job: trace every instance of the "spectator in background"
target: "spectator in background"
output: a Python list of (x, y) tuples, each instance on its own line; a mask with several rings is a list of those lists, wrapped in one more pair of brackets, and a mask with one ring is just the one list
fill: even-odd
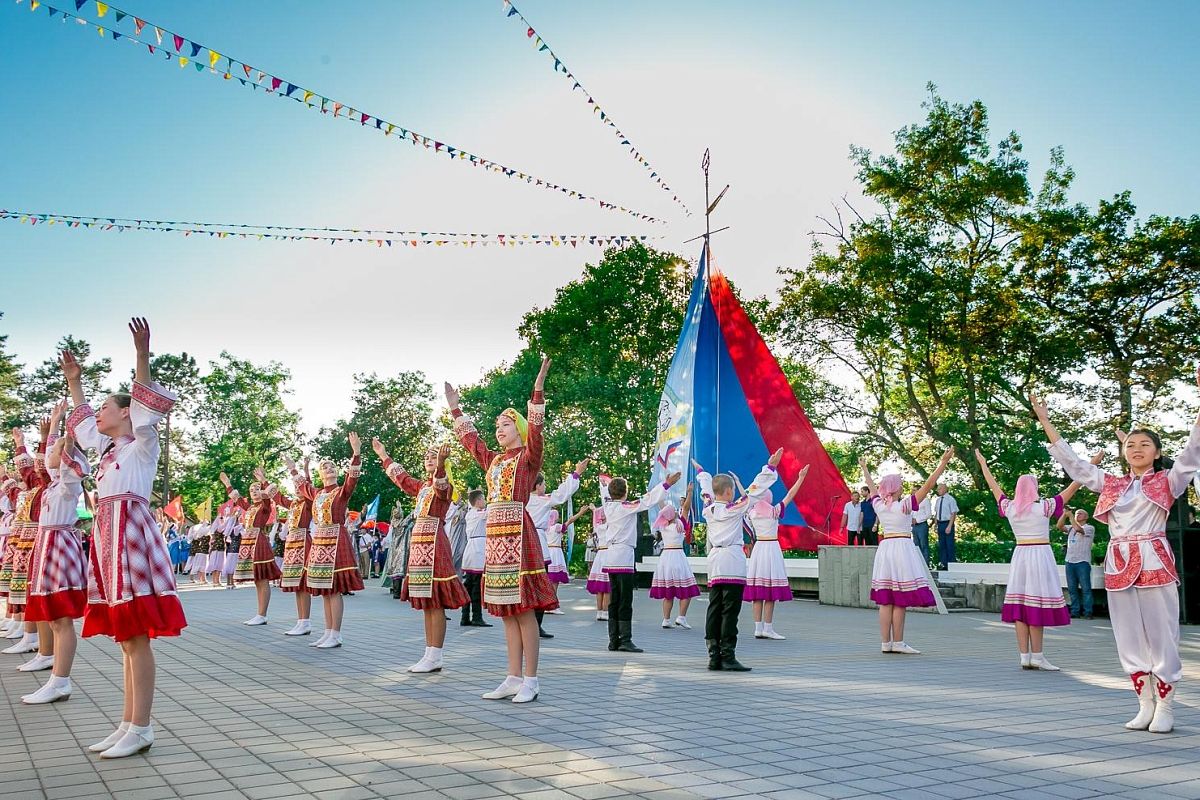
[(939, 569), (944, 570), (948, 568), (948, 564), (956, 561), (955, 552), (955, 543), (956, 521), (959, 511), (956, 500), (948, 491), (948, 486), (944, 483), (939, 483), (937, 487), (937, 495), (933, 504), (933, 510), (936, 521), (938, 540)]
[(913, 513), (912, 519), (913, 527), (912, 527), (914, 542), (922, 554), (925, 564), (929, 564), (930, 555), (929, 542), (929, 520), (932, 514), (931, 499), (927, 496), (920, 501), (917, 509)]
[(871, 495), (868, 487), (863, 486), (860, 490), (861, 533), (860, 538), (861, 544), (870, 545), (878, 545), (877, 533), (878, 529), (878, 520), (876, 512), (871, 502)]
[(860, 544), (859, 538), (861, 534), (862, 513), (859, 504), (861, 500), (857, 491), (851, 489), (849, 501), (844, 504), (841, 525), (847, 533), (847, 544), (852, 545)]
[(1089, 516), (1087, 510), (1066, 508), (1057, 523), (1058, 530), (1066, 532), (1067, 538), (1065, 561), (1067, 585), (1070, 602), (1070, 613), (1073, 618), (1079, 618), (1081, 611), (1084, 619), (1093, 619), (1093, 600), (1091, 574), (1092, 560), (1092, 548), (1094, 541), (1095, 527), (1087, 523)]

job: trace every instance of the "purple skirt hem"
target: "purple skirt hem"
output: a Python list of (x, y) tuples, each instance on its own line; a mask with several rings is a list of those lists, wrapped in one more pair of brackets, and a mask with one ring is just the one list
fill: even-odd
[(552, 572), (548, 571), (547, 575), (551, 583), (560, 584), (566, 584), (570, 583), (570, 575), (566, 572)]
[(611, 592), (611, 583), (607, 581), (598, 581), (589, 579), (586, 584), (587, 591), (592, 594), (606, 594)]
[(662, 587), (664, 586), (652, 586), (648, 594), (651, 599), (689, 599), (700, 595), (700, 590), (698, 585), (694, 585), (680, 587), (674, 586)]
[(772, 601), (776, 602), (789, 601), (793, 599), (792, 593), (790, 587), (772, 586), (760, 586), (747, 583), (742, 599), (747, 602), (758, 601)]
[(929, 587), (922, 587), (912, 591), (900, 591), (888, 589), (873, 589), (870, 593), (870, 599), (878, 605), (891, 605), (901, 607), (930, 607), (936, 605), (936, 601)]
[(1002, 621), (1007, 623), (1022, 622), (1028, 625), (1042, 627), (1050, 627), (1065, 626), (1070, 624), (1070, 613), (1066, 607), (1050, 608), (1040, 608), (1009, 603), (1005, 603), (1002, 608)]

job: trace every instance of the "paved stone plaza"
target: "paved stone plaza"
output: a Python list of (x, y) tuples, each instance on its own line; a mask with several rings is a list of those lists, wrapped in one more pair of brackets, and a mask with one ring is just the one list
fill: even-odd
[(738, 656), (755, 670), (747, 675), (707, 672), (703, 637), (704, 597), (696, 600), (690, 618), (695, 630), (660, 630), (659, 604), (638, 592), (634, 637), (646, 654), (607, 653), (603, 623), (594, 622), (591, 598), (576, 584), (562, 591), (567, 616), (546, 618), (557, 638), (543, 644), (542, 698), (525, 706), (479, 699), (505, 675), (502, 630), (450, 627), (444, 673), (426, 677), (404, 673), (424, 648), (419, 614), (374, 587), (347, 600), (344, 649), (319, 652), (281, 634), (293, 621), (292, 597), (275, 594), (270, 626), (248, 629), (239, 622), (253, 614), (251, 590), (183, 590), (190, 626), (183, 637), (158, 645), (159, 693), (155, 708), (156, 744), (147, 756), (106, 763), (82, 748), (110, 733), (120, 715), (118, 648), (107, 639), (81, 642), (73, 696), (68, 702), (29, 708), (19, 701), (45, 678), (13, 671), (25, 657), (1, 656), (0, 782), (5, 800), (24, 798), (332, 798), (583, 798), (969, 798), (1200, 797), (1200, 628), (1184, 628), (1185, 677), (1173, 735), (1126, 732), (1121, 726), (1137, 706), (1120, 673), (1107, 620), (1084, 621), (1048, 635), (1047, 655), (1065, 670), (1058, 674), (1020, 671), (1010, 628), (990, 614), (911, 615), (907, 639), (926, 654), (914, 657), (879, 655), (875, 613), (800, 601), (782, 605), (775, 624), (788, 641), (743, 640)]

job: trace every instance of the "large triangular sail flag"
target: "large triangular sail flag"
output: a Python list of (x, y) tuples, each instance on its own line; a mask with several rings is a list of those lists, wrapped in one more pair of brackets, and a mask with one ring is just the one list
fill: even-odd
[[(784, 512), (779, 533), (782, 548), (814, 550), (821, 544), (846, 544), (845, 531), (841, 529), (841, 510), (849, 495), (848, 487), (820, 441), (777, 362), (705, 247), (703, 251), (659, 408), (658, 429), (650, 486), (656, 485), (674, 470), (693, 478), (692, 458), (711, 472), (732, 472), (748, 482), (776, 449), (783, 447), (786, 455), (779, 467), (780, 481), (773, 494), (779, 500), (805, 464), (811, 465), (805, 482), (793, 503)], [(681, 480), (672, 490), (671, 501), (680, 504), (686, 482)]]

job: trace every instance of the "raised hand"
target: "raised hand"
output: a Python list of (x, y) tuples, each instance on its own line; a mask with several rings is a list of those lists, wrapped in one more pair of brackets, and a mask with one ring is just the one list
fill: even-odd
[(283, 455), (282, 458), (285, 464), (288, 469), (289, 473), (296, 473), (296, 465), (294, 461), (288, 455)]
[(128, 326), (133, 338), (136, 350), (138, 354), (148, 354), (150, 347), (150, 328), (146, 319), (143, 318), (133, 317)]
[(809, 471), (811, 465), (807, 464), (801, 469), (798, 475), (797, 481), (802, 481), (807, 475)]
[(14, 427), (11, 429), (12, 437), (14, 442), (15, 448), (19, 448), (24, 447), (25, 441), (23, 431), (18, 427)]
[(773, 467), (777, 467), (781, 461), (784, 453), (783, 448), (779, 448), (773, 453), (768, 462), (769, 465)]
[(955, 457), (955, 451), (953, 447), (948, 447), (943, 453), (939, 462), (943, 468)]
[(543, 390), (546, 376), (548, 372), (551, 363), (551, 359), (544, 356), (535, 383), (534, 388), (539, 391)]
[(1042, 398), (1035, 393), (1031, 392), (1029, 398), (1030, 404), (1035, 414), (1040, 421), (1048, 418), (1048, 409)]
[(45, 442), (47, 441), (51, 428), (51, 418), (47, 416), (40, 419), (39, 428), (40, 441)]
[(1093, 455), (1090, 460), (1090, 463), (1097, 466), (1103, 461), (1106, 452), (1102, 449), (1098, 449)]
[(1115, 434), (1117, 438), (1121, 445), (1124, 445), (1125, 441), (1128, 436), (1128, 432), (1124, 431), (1120, 429), (1115, 430)]
[(378, 437), (373, 437), (372, 442), (372, 449), (382, 462), (388, 460), (388, 453), (384, 445)]
[(677, 472), (672, 473), (665, 478), (664, 482), (668, 487), (672, 486), (680, 480), (681, 476), (681, 472), (675, 471)]
[(361, 440), (357, 432), (350, 431), (347, 438), (351, 446), (353, 455), (357, 457), (361, 452)]
[(590, 463), (590, 457), (583, 459), (575, 464), (574, 473), (578, 476), (582, 477)]
[(439, 469), (444, 466), (450, 454), (451, 450), (449, 443), (444, 443), (439, 447), (437, 455)]
[(231, 488), (231, 483), (229, 478), (227, 474), (223, 471), (219, 473), (219, 478), (221, 482), (227, 489)]
[(452, 410), (460, 408), (460, 403), (461, 399), (459, 393), (455, 387), (447, 381), (444, 385), (444, 391), (448, 407)]
[(257, 482), (261, 483), (265, 483), (267, 482), (264, 470), (261, 466), (254, 468), (253, 474)]
[(80, 381), (82, 368), (75, 356), (68, 350), (62, 350), (60, 353), (60, 366), (65, 378), (68, 383), (76, 383)]
[(700, 463), (696, 459), (691, 459), (691, 463), (694, 469), (697, 474), (704, 472), (704, 470)]
[(977, 461), (982, 465), (986, 465), (986, 461), (979, 449), (975, 449), (973, 452)]
[(65, 417), (68, 406), (68, 402), (65, 398), (56, 403), (52, 409), (50, 417), (51, 431), (57, 431), (63, 418)]

